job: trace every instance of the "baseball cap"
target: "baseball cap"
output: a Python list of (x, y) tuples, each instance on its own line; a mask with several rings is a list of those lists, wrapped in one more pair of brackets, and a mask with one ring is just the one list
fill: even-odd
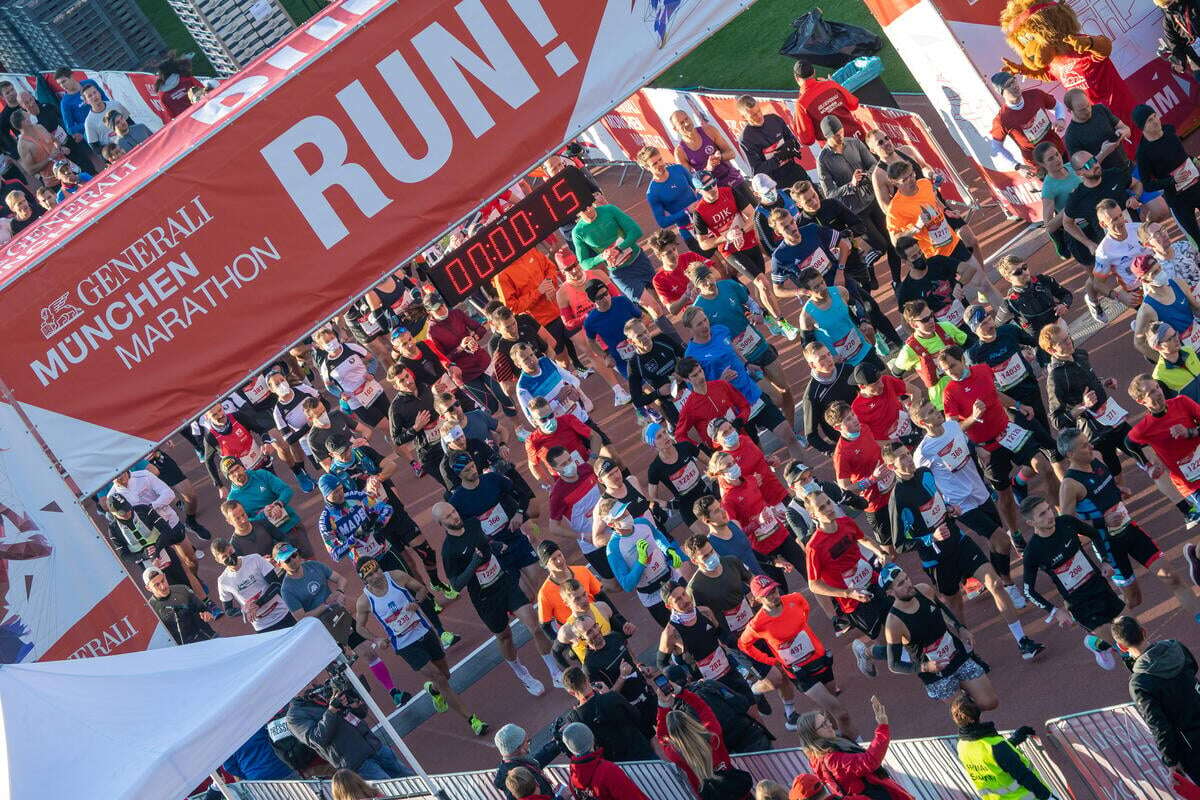
[(1130, 266), (1130, 270), (1133, 275), (1139, 279), (1149, 273), (1157, 263), (1153, 255), (1147, 254), (1140, 254), (1133, 259)]
[(793, 782), (788, 796), (789, 800), (810, 800), (819, 796), (827, 791), (825, 785), (817, 776), (810, 774), (797, 775)]
[(843, 130), (843, 124), (835, 115), (827, 115), (822, 118), (819, 125), (821, 133), (825, 136), (831, 136)]
[(564, 247), (556, 251), (554, 258), (559, 269), (569, 266), (574, 265), (578, 263), (575, 253), (568, 248)]
[(750, 582), (750, 592), (753, 597), (758, 598), (764, 597), (779, 588), (779, 584), (771, 578), (765, 575), (755, 575)]
[(585, 293), (588, 298), (594, 301), (609, 294), (607, 285), (601, 279), (593, 279), (588, 281), (585, 287)]
[(611, 522), (621, 518), (629, 508), (629, 504), (625, 502), (621, 502), (614, 505), (610, 510), (606, 518), (606, 521)]
[(551, 557), (561, 549), (557, 543), (548, 539), (543, 539), (538, 545), (536, 549), (537, 557), (540, 565), (545, 567)]
[(151, 579), (159, 575), (164, 574), (160, 569), (153, 567), (148, 567), (143, 571), (142, 576), (143, 585), (148, 587)]
[(445, 303), (441, 296), (435, 293), (429, 293), (424, 296), (422, 300), (422, 305), (428, 309), (441, 307), (445, 305)]
[(327, 473), (320, 476), (318, 480), (318, 486), (323, 497), (327, 495), (336, 488), (343, 485), (337, 476)]
[(988, 311), (986, 307), (980, 304), (975, 304), (968, 307), (963, 317), (971, 329), (975, 329), (987, 316)]
[(468, 453), (460, 452), (454, 455), (450, 460), (450, 469), (455, 474), (460, 474), (471, 461), (471, 457)]
[(225, 456), (220, 461), (220, 469), (223, 474), (227, 475), (230, 468), (239, 464), (240, 463), (237, 458), (230, 456)]
[(663, 670), (663, 674), (669, 681), (677, 686), (684, 687), (688, 685), (691, 681), (691, 677), (688, 671), (688, 668), (681, 664), (673, 663), (668, 666)]
[(808, 465), (800, 461), (793, 461), (785, 467), (784, 474), (785, 479), (789, 484), (794, 482), (798, 479), (800, 475), (811, 470)]
[(751, 187), (755, 192), (760, 194), (765, 193), (777, 188), (777, 183), (770, 176), (760, 173), (753, 176), (751, 180)]
[(279, 542), (274, 546), (272, 556), (274, 561), (281, 564), (298, 553), (297, 548), (291, 544), (286, 542)]
[(118, 511), (124, 513), (132, 510), (132, 506), (127, 498), (120, 494), (114, 494), (107, 497), (107, 504), (110, 511), (116, 512)]
[(1151, 326), (1147, 334), (1147, 342), (1152, 348), (1157, 346), (1167, 338), (1174, 329), (1167, 323), (1162, 321), (1158, 321)]
[(692, 178), (692, 183), (694, 187), (698, 189), (710, 188), (716, 185), (716, 180), (712, 172), (705, 170), (700, 170), (695, 173)]
[(1012, 73), (1001, 71), (991, 75), (989, 81), (998, 88), (1003, 88), (1011, 80), (1015, 77)]
[(376, 564), (376, 570), (379, 567), (377, 558), (373, 556), (361, 556), (356, 560), (355, 565), (356, 573), (362, 576), (364, 566), (372, 562)]
[(878, 585), (882, 588), (886, 590), (896, 578), (901, 571), (901, 567), (897, 564), (893, 563), (887, 563), (881, 568), (878, 580)]
[(595, 474), (599, 475), (604, 474), (619, 467), (618, 463), (614, 459), (607, 457), (603, 457), (596, 462)]
[(407, 328), (402, 326), (398, 326), (390, 331), (390, 339), (395, 340), (399, 338), (402, 334), (409, 332)]
[(865, 360), (853, 369), (849, 382), (853, 385), (860, 386), (876, 383), (880, 379), (882, 371), (877, 364), (873, 363), (869, 360)]

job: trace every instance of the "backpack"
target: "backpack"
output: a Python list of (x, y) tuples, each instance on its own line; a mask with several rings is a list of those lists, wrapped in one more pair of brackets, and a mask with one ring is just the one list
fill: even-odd
[(715, 771), (713, 776), (702, 781), (699, 793), (701, 800), (744, 800), (748, 798), (753, 788), (754, 781), (752, 776), (749, 772), (733, 767)]

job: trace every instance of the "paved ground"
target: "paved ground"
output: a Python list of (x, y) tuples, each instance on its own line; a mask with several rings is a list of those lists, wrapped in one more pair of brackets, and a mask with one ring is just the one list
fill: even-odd
[[(1049, 646), (1037, 663), (1022, 662), (987, 596), (968, 603), (967, 621), (975, 631), (979, 649), (993, 667), (992, 678), (1002, 702), (994, 718), (1002, 727), (1041, 723), (1045, 719), (1127, 700), (1123, 671), (1102, 672), (1082, 646), (1080, 631), (1048, 630), (1031, 606), (1022, 615), (1028, 633)], [(540, 698), (529, 697), (507, 668), (499, 664), (495, 648), (465, 596), (447, 607), (443, 617), (448, 628), (463, 635), (463, 641), (450, 651), (452, 663), (474, 656), (455, 671), (455, 683), (464, 688), (467, 705), (496, 728), (510, 720), (536, 732), (569, 706), (569, 696), (552, 690)], [(895, 736), (910, 737), (944, 734), (951, 731), (945, 706), (927, 699), (915, 678), (883, 673), (872, 681), (857, 672), (847, 645), (835, 640), (825, 620), (815, 618), (814, 629), (832, 648), (842, 696), (860, 729), (866, 729), (871, 719), (867, 697), (876, 692), (890, 707)], [(476, 739), (463, 721), (446, 714), (426, 720), (406, 741), (430, 773), (487, 768), (497, 760), (490, 736)], [(1187, 535), (1177, 513), (1156, 493), (1140, 471), (1129, 470), (1129, 484), (1137, 491), (1129, 508), (1177, 563)], [(1121, 385), (1146, 366), (1128, 340), (1130, 313), (1125, 313), (1086, 342), (1099, 375), (1115, 377)], [(1137, 612), (1154, 636), (1177, 636), (1190, 646), (1200, 646), (1196, 625), (1180, 614), (1174, 601), (1151, 577), (1144, 582), (1144, 602)], [(638, 438), (629, 410), (617, 414), (610, 408), (611, 391), (596, 377), (584, 384), (598, 401), (600, 423), (611, 433), (636, 474), (643, 475), (652, 453)], [(993, 209), (983, 209), (972, 218), (971, 225), (989, 258), (1025, 227), (1008, 221)], [(618, 169), (601, 174), (608, 195), (652, 231), (636, 175), (631, 170), (620, 184)], [(1058, 260), (1051, 246), (1027, 245), (1035, 271), (1048, 272), (1076, 293), (1082, 291), (1083, 275), (1079, 266)], [(429, 478), (407, 482), (402, 492), (409, 510), (436, 543), (440, 539), (429, 517), (429, 507), (438, 499), (436, 482)], [(633, 597), (626, 595), (618, 601), (626, 615), (641, 626), (634, 641), (639, 652), (655, 645), (657, 630)], [(781, 348), (784, 367), (798, 393), (808, 375), (797, 344)], [(213, 498), (205, 502), (200, 519), (215, 532), (227, 530)], [(394, 656), (388, 662), (401, 686), (416, 691), (421, 682)], [(173, 451), (195, 480), (203, 484), (203, 474), (185, 446)], [(768, 721), (781, 747), (794, 744), (777, 711)], [(545, 678), (545, 670), (534, 648), (525, 645), (521, 656), (537, 677)], [(297, 506), (311, 525), (319, 509), (316, 496), (305, 496)], [(425, 716), (419, 701), (402, 713), (404, 729)], [(224, 636), (247, 632), (243, 623), (223, 620), (218, 625)], [(202, 577), (212, 586), (216, 567), (208, 557), (202, 563)], [(821, 476), (833, 478), (828, 462), (823, 458), (812, 462)], [(894, 297), (886, 290), (878, 298), (888, 313), (894, 313)], [(1083, 314), (1082, 300), (1078, 297), (1073, 314)], [(902, 561), (915, 570), (911, 557)]]

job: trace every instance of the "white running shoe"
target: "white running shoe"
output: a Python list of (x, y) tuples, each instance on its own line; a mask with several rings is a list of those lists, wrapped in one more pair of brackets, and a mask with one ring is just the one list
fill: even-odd
[(1025, 608), (1027, 604), (1024, 594), (1020, 588), (1015, 585), (1005, 585), (1005, 590), (1009, 596), (1015, 609), (1019, 610)]
[(619, 407), (630, 403), (632, 399), (631, 396), (625, 388), (619, 385), (613, 386), (614, 404)]
[(854, 655), (858, 669), (865, 675), (869, 677), (876, 677), (877, 673), (871, 655), (866, 646), (861, 640), (855, 639), (852, 643), (852, 651)]
[(535, 697), (541, 697), (545, 692), (545, 688), (543, 683), (536, 678), (526, 669), (517, 672), (517, 676), (528, 692)]

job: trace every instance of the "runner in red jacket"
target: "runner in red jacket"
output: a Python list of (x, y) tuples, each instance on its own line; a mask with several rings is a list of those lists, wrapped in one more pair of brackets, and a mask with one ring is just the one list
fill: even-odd
[(739, 433), (736, 426), (725, 417), (716, 417), (708, 425), (709, 438), (714, 448), (729, 454), (740, 467), (743, 476), (755, 479), (767, 504), (772, 505), (785, 502), (788, 498), (787, 490), (771, 468), (762, 450), (749, 436)]
[(717, 417), (724, 417), (744, 425), (749, 418), (749, 405), (743, 396), (728, 383), (721, 380), (708, 380), (698, 362), (690, 357), (681, 358), (676, 367), (676, 374), (689, 384), (690, 390), (681, 408), (675, 427), (675, 438), (677, 442), (691, 441), (707, 449), (710, 445), (707, 431), (709, 423)]

